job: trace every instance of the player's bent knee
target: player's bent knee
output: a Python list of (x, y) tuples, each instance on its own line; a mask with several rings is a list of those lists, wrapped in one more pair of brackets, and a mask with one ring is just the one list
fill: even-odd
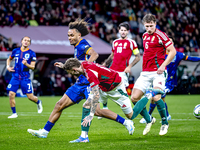
[(56, 101), (56, 104), (54, 108), (54, 110), (60, 111), (64, 109), (65, 108), (65, 104), (64, 106), (59, 100), (57, 103)]

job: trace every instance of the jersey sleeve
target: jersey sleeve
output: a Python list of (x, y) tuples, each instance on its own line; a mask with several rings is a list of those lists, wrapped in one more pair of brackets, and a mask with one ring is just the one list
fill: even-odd
[(114, 47), (115, 41), (113, 41), (112, 44), (112, 51), (114, 54)]
[(88, 53), (90, 50), (91, 49), (92, 49), (91, 45), (85, 40), (83, 44), (82, 42), (81, 48), (84, 52), (84, 53), (88, 55)]
[(134, 40), (131, 40), (131, 44), (130, 47), (133, 52), (134, 55), (136, 55), (140, 52), (139, 51), (137, 44)]
[(32, 52), (32, 56), (31, 61), (36, 61), (37, 59), (36, 60), (36, 56), (35, 52)]
[(160, 31), (156, 31), (158, 39), (159, 39), (159, 44), (161, 44), (166, 48), (168, 48), (171, 44), (172, 46), (172, 43), (169, 38), (165, 33)]
[(8, 57), (11, 59), (13, 59), (15, 57), (16, 49), (13, 49), (12, 54)]

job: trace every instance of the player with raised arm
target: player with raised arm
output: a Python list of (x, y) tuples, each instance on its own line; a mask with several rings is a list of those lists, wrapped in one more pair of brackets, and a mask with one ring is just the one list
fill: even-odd
[[(172, 61), (168, 66), (167, 64), (167, 71), (168, 75), (167, 80), (165, 86), (165, 91), (164, 89), (165, 94), (162, 95), (162, 100), (164, 101), (166, 110), (167, 119), (168, 121), (171, 120), (171, 115), (169, 114), (167, 105), (165, 100), (166, 94), (171, 92), (174, 88), (175, 87), (177, 86), (177, 73), (176, 73), (178, 66), (182, 60), (194, 62), (196, 62), (200, 61), (200, 57), (194, 57), (186, 55), (183, 53), (177, 51), (176, 54), (176, 55)], [(156, 105), (152, 100), (149, 107), (149, 112), (150, 116), (152, 114), (154, 109), (156, 106)], [(145, 119), (143, 117), (140, 121), (140, 123), (146, 123)], [(169, 56), (168, 55), (168, 52), (167, 52), (165, 57)], [(170, 39), (172, 42), (173, 43), (172, 39), (170, 37)]]
[[(165, 135), (168, 131), (169, 123), (168, 125), (165, 107), (165, 105), (162, 99), (161, 98), (161, 94), (159, 95), (153, 96), (149, 95), (149, 91), (145, 93), (145, 89), (151, 86), (155, 89), (165, 90), (165, 82), (167, 75), (166, 71), (166, 67), (173, 59), (176, 54), (176, 51), (172, 43), (166, 34), (156, 28), (156, 18), (154, 15), (150, 14), (146, 14), (143, 18), (143, 23), (145, 27), (146, 31), (142, 36), (143, 40), (144, 53), (143, 56), (143, 64), (142, 71), (139, 77), (136, 82), (132, 91), (131, 98), (132, 101), (135, 105), (135, 111), (139, 113), (143, 116), (147, 123), (145, 128), (143, 132), (143, 135), (147, 135), (150, 130), (152, 125), (155, 121), (155, 118), (151, 118), (149, 114), (146, 109), (146, 105), (149, 99), (153, 99), (157, 105), (158, 110), (162, 120), (162, 125), (160, 129), (159, 135)], [(165, 60), (165, 56), (166, 50), (169, 52), (167, 57)], [(145, 94), (146, 96), (146, 97), (141, 98)], [(137, 116), (136, 114), (136, 116), (131, 119), (133, 119)]]
[[(82, 75), (80, 75), (77, 80), (75, 84), (69, 88), (67, 90), (63, 96), (56, 104), (46, 124), (43, 129), (39, 130), (34, 130), (30, 129), (26, 130), (33, 135), (38, 137), (41, 138), (46, 138), (48, 134), (51, 130), (54, 125), (61, 115), (61, 114), (64, 109), (69, 107), (75, 104), (78, 104), (81, 100), (86, 99), (88, 99), (90, 91), (91, 91), (90, 85), (86, 77)], [(86, 60), (89, 62), (94, 62), (98, 57), (98, 55), (91, 46), (85, 39), (82, 39), (82, 36), (89, 34), (89, 29), (88, 31), (87, 25), (88, 23), (82, 19), (77, 19), (76, 21), (72, 22), (71, 21), (69, 25), (68, 36), (71, 46), (72, 44), (74, 47), (75, 52), (74, 53), (74, 57), (81, 61)], [(116, 121), (122, 124), (126, 127), (130, 134), (134, 133), (133, 132), (133, 122), (129, 120), (126, 120), (120, 116), (109, 110), (101, 110), (99, 106), (98, 105), (95, 115), (96, 115), (108, 118)], [(87, 136), (89, 129), (89, 127), (85, 127), (83, 132), (81, 136), (83, 139), (78, 142), (83, 142), (87, 141)], [(60, 68), (63, 68), (63, 63), (57, 61), (54, 65)], [(83, 114), (88, 112), (88, 109), (83, 109)]]
[[(128, 87), (129, 84), (128, 79), (129, 73), (131, 72), (131, 68), (140, 61), (140, 54), (138, 49), (137, 44), (134, 40), (128, 38), (129, 28), (130, 28), (128, 23), (126, 22), (124, 22), (119, 24), (119, 30), (120, 38), (113, 41), (112, 46), (112, 51), (110, 55), (104, 62), (105, 63), (101, 64), (112, 69), (116, 71), (118, 71), (119, 74), (122, 78), (123, 82), (125, 85), (125, 87)], [(104, 103), (103, 101), (103, 109), (108, 109), (107, 106), (107, 99)], [(133, 54), (135, 55), (135, 59), (129, 64), (129, 61), (132, 55)], [(98, 117), (98, 119), (101, 119), (101, 117)], [(109, 67), (110, 63), (112, 65)]]
[[(87, 110), (88, 111), (83, 111), (82, 116), (82, 131), (81, 136), (83, 134), (85, 128), (89, 127), (95, 113), (98, 108), (98, 104), (99, 100), (101, 102), (108, 98), (110, 99), (120, 106), (126, 117), (130, 119), (134, 116), (136, 115), (131, 106), (130, 100), (126, 91), (125, 86), (122, 81), (122, 79), (119, 74), (118, 72), (95, 63), (85, 61), (81, 63), (78, 59), (74, 58), (69, 58), (65, 63), (63, 67), (63, 69), (67, 71), (67, 72), (77, 76), (81, 75), (85, 75), (87, 78), (89, 82), (92, 89), (92, 93), (87, 100), (83, 105), (83, 110)], [(90, 138), (83, 138), (82, 136), (77, 139), (69, 142), (71, 143), (77, 143), (81, 141), (88, 142)], [(165, 93), (160, 90), (156, 89), (151, 89), (153, 90), (149, 94), (154, 96), (161, 93)], [(116, 113), (114, 118), (118, 118)], [(132, 130), (134, 131), (134, 127)]]
[[(33, 89), (31, 81), (30, 76), (29, 70), (31, 69), (33, 70), (35, 68), (36, 56), (35, 52), (28, 48), (31, 43), (31, 41), (30, 37), (26, 36), (22, 38), (21, 43), (22, 44), (21, 47), (13, 49), (12, 53), (8, 59), (7, 60), (7, 70), (10, 72), (12, 72), (12, 77), (7, 87), (7, 89), (9, 92), (9, 98), (10, 106), (12, 111), (12, 115), (7, 118), (17, 118), (18, 116), (18, 114), (16, 112), (15, 99), (16, 93), (19, 87), (21, 87), (22, 92), (27, 95), (28, 99), (32, 101), (37, 104), (38, 112), (38, 113), (42, 113), (43, 109), (41, 100), (37, 100), (39, 99), (37, 97), (33, 95)], [(15, 66), (13, 67), (10, 66), (13, 59), (15, 59)]]

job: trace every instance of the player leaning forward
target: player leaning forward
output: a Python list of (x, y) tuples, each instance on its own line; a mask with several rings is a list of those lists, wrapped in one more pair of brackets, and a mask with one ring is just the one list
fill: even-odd
[[(103, 101), (108, 98), (112, 100), (119, 105), (126, 116), (127, 118), (132, 119), (132, 116), (136, 116), (135, 111), (131, 108), (131, 104), (127, 94), (126, 91), (124, 84), (122, 83), (122, 79), (119, 74), (119, 73), (111, 69), (109, 69), (103, 66), (91, 62), (85, 61), (81, 63), (78, 59), (74, 58), (69, 58), (65, 63), (62, 68), (73, 75), (79, 76), (80, 75), (85, 75), (87, 78), (90, 84), (92, 94), (90, 96), (83, 105), (84, 108), (88, 110), (87, 113), (83, 111), (82, 117), (83, 121), (82, 123), (83, 127), (87, 128), (90, 124), (92, 120), (96, 110), (99, 101)], [(155, 89), (150, 92), (148, 92), (149, 94), (154, 96), (160, 93), (165, 93), (160, 90)], [(69, 142), (72, 143), (76, 143), (81, 139), (76, 139), (76, 140)], [(85, 140), (89, 141), (88, 139)]]
[[(149, 87), (149, 86), (153, 86), (154, 89), (159, 89), (164, 90), (165, 88), (165, 82), (167, 74), (166, 71), (166, 67), (173, 59), (176, 54), (176, 51), (172, 43), (166, 34), (156, 28), (156, 18), (154, 15), (150, 14), (146, 14), (143, 19), (143, 23), (147, 32), (143, 34), (143, 45), (144, 49), (143, 60), (143, 64), (142, 71), (133, 88), (131, 98), (132, 102), (135, 103), (135, 106), (146, 121), (147, 123), (146, 127), (142, 135), (146, 135), (150, 130), (152, 123), (151, 118), (146, 109), (146, 105), (148, 101), (151, 97), (151, 94), (148, 98), (148, 94), (146, 92), (146, 97), (142, 98), (145, 92), (145, 89)], [(158, 110), (162, 120), (162, 125), (160, 130), (159, 135), (164, 135), (167, 133), (169, 125), (167, 121), (166, 111), (165, 109), (165, 105), (161, 98), (160, 94), (153, 97), (152, 98), (155, 102), (157, 105)], [(170, 52), (169, 53), (166, 59), (165, 58), (166, 50)]]

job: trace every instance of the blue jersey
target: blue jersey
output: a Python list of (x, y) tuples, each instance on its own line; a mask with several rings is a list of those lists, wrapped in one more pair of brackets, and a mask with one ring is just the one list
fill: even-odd
[[(88, 55), (87, 55), (89, 51), (92, 47), (91, 46), (85, 39), (81, 39), (75, 46), (74, 48), (75, 52), (74, 53), (74, 57), (78, 59), (79, 60), (88, 60), (90, 56)], [(89, 84), (88, 80), (87, 79), (84, 75), (81, 75), (77, 81), (78, 84)]]
[(74, 51), (75, 49), (74, 56), (74, 57), (78, 59), (79, 60), (88, 60), (89, 58), (89, 57), (88, 53), (91, 48), (90, 44), (84, 39), (82, 39), (75, 45), (74, 49), (75, 47)]
[(12, 73), (12, 76), (17, 78), (20, 79), (26, 79), (30, 77), (29, 68), (22, 63), (24, 57), (24, 59), (26, 59), (28, 64), (32, 63), (30, 62), (32, 61), (36, 61), (36, 56), (35, 52), (28, 48), (28, 49), (24, 51), (19, 47), (20, 48), (17, 48), (13, 49), (12, 53), (10, 57), (12, 60), (14, 57), (15, 61), (15, 65), (14, 68), (15, 72)]
[[(174, 58), (171, 63), (167, 66), (167, 70), (168, 76), (166, 83), (166, 86), (171, 86), (173, 87), (177, 85), (177, 74), (176, 72), (179, 64), (181, 60), (187, 60), (187, 58), (185, 54), (180, 52), (177, 52)], [(166, 54), (166, 56), (165, 59), (167, 56)]]
[[(87, 99), (91, 89), (90, 90), (90, 85), (88, 80), (87, 79), (84, 75), (80, 75), (77, 80), (75, 84), (69, 88), (68, 89), (65, 93), (74, 103), (79, 103), (83, 98)], [(74, 57), (80, 60), (88, 60), (90, 56), (88, 54), (89, 50), (92, 48), (88, 42), (84, 39), (82, 39), (75, 45), (74, 49), (75, 47)]]

